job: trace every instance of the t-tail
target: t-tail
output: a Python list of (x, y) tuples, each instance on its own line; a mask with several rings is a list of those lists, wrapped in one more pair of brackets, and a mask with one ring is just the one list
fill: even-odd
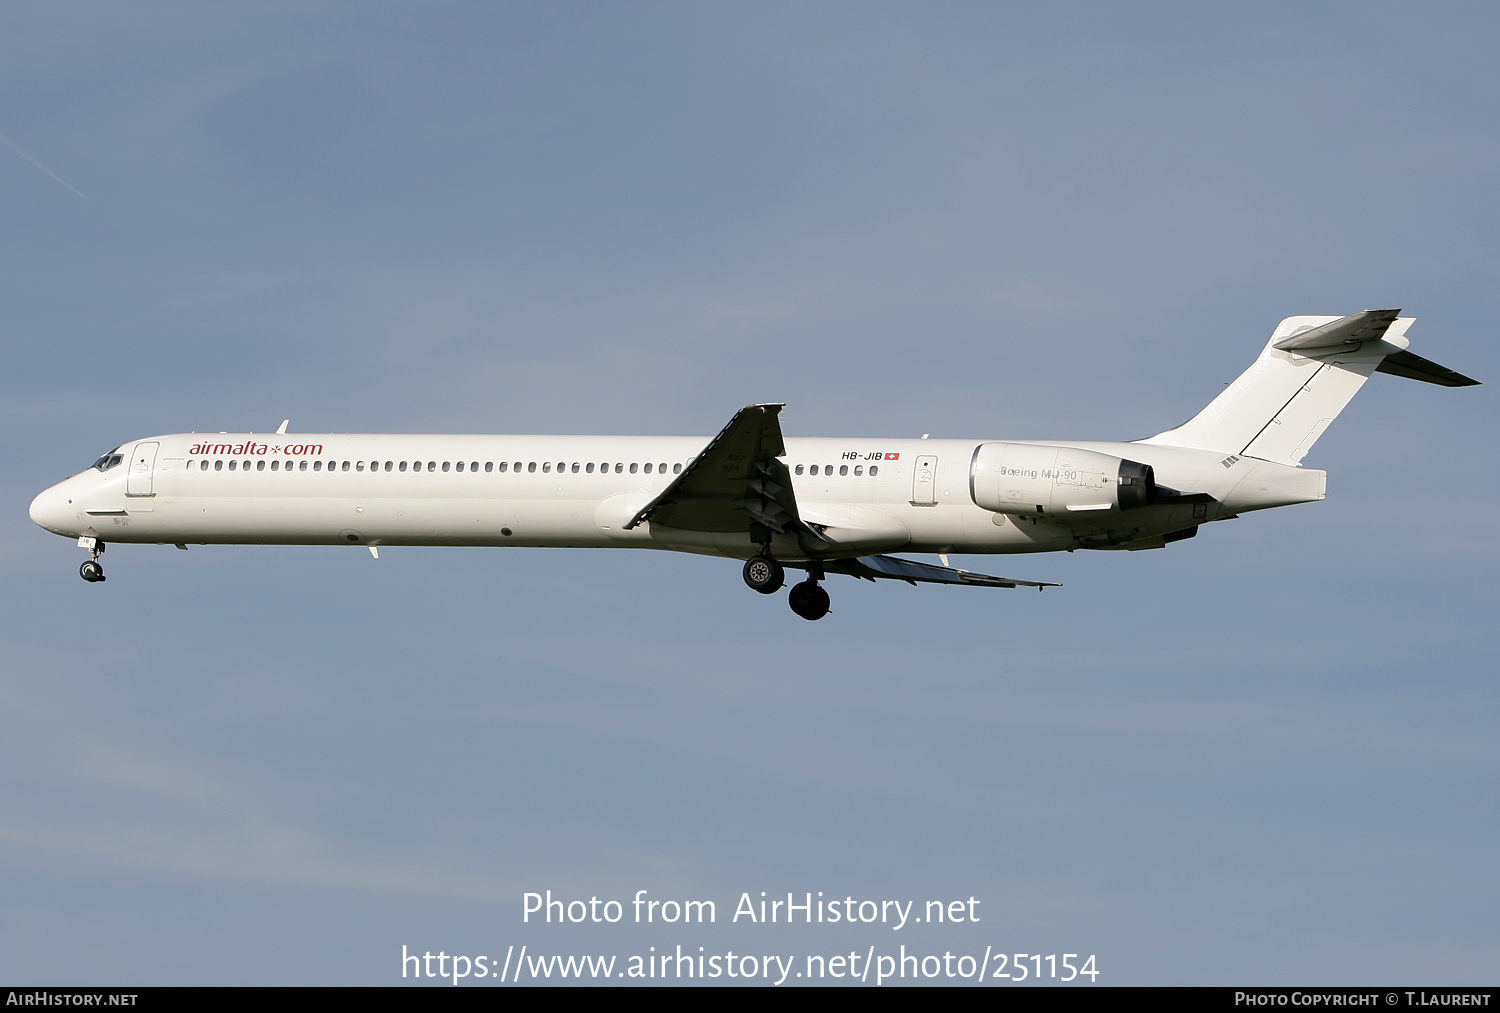
[(1297, 467), (1325, 430), (1374, 371), (1451, 387), (1476, 385), (1475, 380), (1409, 352), (1406, 333), (1415, 318), (1401, 317), (1398, 309), (1376, 309), (1345, 316), (1296, 316), (1283, 319), (1254, 363), (1207, 406), (1185, 424), (1138, 442), (1147, 444), (1209, 450)]

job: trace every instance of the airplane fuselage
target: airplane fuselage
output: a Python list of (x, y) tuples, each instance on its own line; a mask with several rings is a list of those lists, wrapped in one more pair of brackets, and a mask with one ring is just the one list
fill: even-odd
[[(77, 474), (36, 497), (32, 518), (55, 533), (121, 543), (419, 545), (658, 548), (748, 558), (759, 549), (744, 531), (692, 531), (646, 522), (627, 528), (632, 517), (661, 493), (709, 441), (703, 437), (544, 436), (193, 433), (151, 437), (121, 446), (119, 466)], [(1018, 445), (1066, 447), (1150, 464), (1162, 485), (1208, 493), (1213, 501), (1077, 514), (1049, 513), (1044, 503), (1001, 512), (983, 508), (974, 499), (978, 449), (1003, 441), (787, 438), (784, 458), (803, 519), (824, 529), (830, 542), (819, 555), (839, 557), (891, 551), (1005, 553), (1127, 546), (1256, 508), (1321, 498), (1323, 473), (1197, 450), (1130, 443), (1008, 441)], [(772, 549), (788, 560), (807, 556), (803, 548), (777, 535)], [(1274, 489), (1263, 488), (1270, 473), (1279, 483)]]

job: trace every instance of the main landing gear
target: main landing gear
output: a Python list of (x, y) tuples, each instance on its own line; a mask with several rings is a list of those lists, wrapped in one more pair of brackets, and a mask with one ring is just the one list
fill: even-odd
[(789, 593), (789, 604), (794, 613), (807, 620), (812, 621), (820, 619), (830, 611), (830, 596), (813, 577), (808, 579), (795, 585)]
[[(820, 569), (806, 580), (794, 585), (789, 594), (789, 605), (796, 615), (811, 621), (820, 619), (830, 611), (830, 597), (817, 581), (821, 574)], [(743, 575), (745, 582), (751, 589), (763, 594), (773, 594), (785, 585), (785, 568), (768, 554), (761, 554), (751, 558), (744, 566)]]
[(743, 570), (744, 581), (751, 589), (763, 594), (773, 594), (784, 585), (785, 573), (783, 566), (769, 555), (758, 555), (747, 561)]
[(89, 548), (91, 552), (91, 558), (83, 563), (80, 568), (80, 576), (87, 582), (102, 582), (106, 580), (99, 557), (105, 550), (106, 546), (103, 542), (92, 538), (80, 539), (80, 545)]

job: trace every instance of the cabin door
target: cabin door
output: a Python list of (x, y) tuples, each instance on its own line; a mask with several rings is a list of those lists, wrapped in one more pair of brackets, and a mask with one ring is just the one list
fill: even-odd
[(935, 476), (938, 458), (934, 456), (918, 456), (915, 463), (911, 503), (915, 505), (928, 506), (936, 504)]
[(127, 482), (126, 495), (134, 497), (149, 497), (154, 495), (153, 479), (154, 465), (159, 447), (158, 442), (144, 442), (136, 445), (131, 455)]

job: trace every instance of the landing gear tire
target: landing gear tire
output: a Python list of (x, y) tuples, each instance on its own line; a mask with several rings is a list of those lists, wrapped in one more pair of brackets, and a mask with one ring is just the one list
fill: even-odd
[(85, 581), (92, 582), (101, 582), (106, 579), (101, 566), (97, 561), (89, 560), (80, 565), (80, 575)]
[(830, 597), (825, 589), (814, 580), (807, 580), (793, 586), (789, 594), (789, 604), (795, 614), (809, 621), (815, 621), (825, 616), (830, 611)]
[(762, 555), (754, 557), (747, 561), (743, 570), (743, 579), (751, 589), (763, 594), (773, 594), (784, 585), (785, 571), (781, 564), (771, 557)]

